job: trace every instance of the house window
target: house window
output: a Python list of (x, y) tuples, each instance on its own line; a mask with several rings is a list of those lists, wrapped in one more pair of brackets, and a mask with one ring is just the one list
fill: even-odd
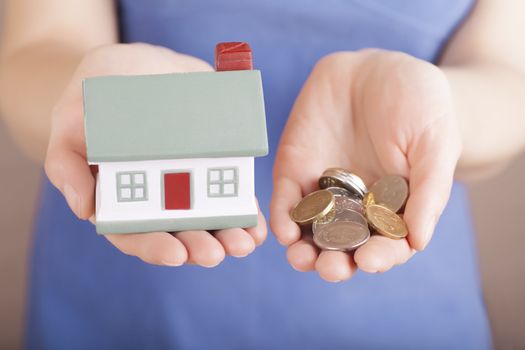
[(117, 198), (118, 202), (125, 202), (146, 201), (147, 199), (146, 172), (138, 172), (120, 172), (116, 174), (117, 178)]
[(238, 195), (238, 169), (234, 167), (230, 167), (226, 168), (212, 168), (208, 169), (208, 197), (232, 197)]

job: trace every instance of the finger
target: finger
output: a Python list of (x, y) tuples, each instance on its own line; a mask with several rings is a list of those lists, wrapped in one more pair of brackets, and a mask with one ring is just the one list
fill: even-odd
[(208, 232), (204, 231), (183, 231), (175, 234), (175, 237), (179, 239), (184, 245), (188, 253), (188, 262), (207, 267), (214, 267), (224, 260), (225, 256), (225, 251), (221, 243)]
[(120, 234), (106, 235), (105, 237), (119, 250), (126, 254), (138, 257), (145, 262), (156, 265), (179, 266), (185, 263), (188, 258), (188, 254), (186, 248), (179, 240), (168, 233), (164, 232), (155, 232), (153, 233), (129, 234), (124, 235)]
[(451, 136), (450, 140), (443, 140), (442, 136), (451, 132), (452, 128), (448, 127), (442, 122), (427, 128), (414, 149), (409, 155), (409, 161), (412, 166), (410, 173), (410, 195), (406, 206), (404, 218), (409, 230), (408, 240), (411, 246), (418, 251), (424, 249), (430, 240), (438, 220), (446, 205), (452, 188), (454, 173), (461, 147), (453, 141), (455, 137)]
[(257, 201), (258, 213), (258, 222), (256, 227), (247, 228), (245, 229), (248, 234), (250, 234), (254, 241), (256, 245), (257, 246), (261, 245), (265, 240), (267, 236), (267, 227), (265, 218), (260, 209), (258, 202)]
[(357, 249), (354, 255), (354, 260), (357, 266), (362, 270), (369, 273), (385, 272), (393, 267), (393, 266), (403, 264), (414, 254), (406, 239), (394, 240), (380, 235), (376, 235), (371, 237), (369, 241), (364, 245)]
[(250, 234), (244, 230), (240, 228), (234, 228), (230, 229), (219, 230), (215, 233), (215, 237), (222, 245), (226, 254), (236, 257), (244, 257), (254, 251), (256, 245), (254, 240)]
[(280, 243), (287, 246), (299, 240), (301, 235), (299, 226), (290, 219), (290, 212), (295, 205), (302, 199), (302, 192), (299, 184), (285, 177), (279, 177), (274, 184), (274, 189), (270, 206), (270, 226), (276, 237)]
[(288, 261), (293, 268), (298, 271), (302, 272), (313, 271), (315, 268), (316, 261), (318, 257), (319, 251), (313, 242), (302, 239), (289, 246), (287, 253), (287, 257)]
[(315, 265), (316, 270), (319, 272), (320, 277), (329, 282), (338, 282), (349, 279), (353, 275), (356, 270), (356, 266), (349, 254), (339, 251), (322, 251), (319, 256)]
[(72, 211), (81, 219), (88, 219), (94, 212), (94, 197), (95, 181), (85, 158), (78, 153), (65, 147), (61, 147), (50, 144), (46, 158), (45, 165), (45, 170), (48, 177), (53, 184), (61, 191)]

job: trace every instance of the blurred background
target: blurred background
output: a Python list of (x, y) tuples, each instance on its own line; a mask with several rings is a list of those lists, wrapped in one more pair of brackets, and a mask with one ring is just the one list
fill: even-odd
[[(525, 178), (525, 155), (495, 178), (470, 186), (473, 219), (475, 224), (484, 297), (491, 322), (495, 349), (525, 349), (525, 255), (523, 251), (525, 247), (525, 226), (522, 221), (525, 214), (525, 187), (523, 183)], [(2, 240), (0, 247), (0, 349), (17, 349), (22, 347), (21, 337), (23, 327), (27, 280), (28, 254), (30, 249), (32, 221), (37, 202), (39, 182), (42, 172), (40, 167), (25, 158), (16, 148), (9, 136), (5, 127), (0, 120), (0, 229)]]

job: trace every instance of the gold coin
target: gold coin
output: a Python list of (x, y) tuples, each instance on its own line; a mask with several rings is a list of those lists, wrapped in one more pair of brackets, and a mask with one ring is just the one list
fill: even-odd
[(334, 206), (335, 200), (333, 193), (327, 190), (318, 190), (307, 195), (293, 208), (290, 214), (292, 220), (300, 225), (311, 224), (316, 219), (327, 215)]
[(336, 216), (337, 198), (336, 197), (335, 203), (336, 203), (330, 211), (325, 215), (321, 217), (316, 218), (314, 221), (314, 223), (316, 222), (320, 224), (326, 224), (334, 221), (334, 220)]
[(400, 239), (406, 237), (408, 233), (408, 230), (406, 224), (403, 219), (387, 207), (375, 204), (372, 204), (366, 208), (366, 216), (373, 229), (380, 234), (393, 239)]
[(394, 175), (388, 175), (383, 177), (373, 184), (369, 192), (373, 193), (375, 201), (375, 203), (382, 205), (397, 213), (405, 204), (407, 200), (409, 192), (409, 187), (407, 181), (402, 176)]
[(370, 205), (375, 204), (375, 200), (373, 192), (368, 192), (365, 196), (363, 200), (363, 204), (365, 208), (369, 206)]

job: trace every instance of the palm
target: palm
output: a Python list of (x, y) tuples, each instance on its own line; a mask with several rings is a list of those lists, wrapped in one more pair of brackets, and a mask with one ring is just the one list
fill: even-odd
[[(427, 241), (426, 232), (431, 231), (447, 200), (460, 147), (457, 129), (452, 118), (447, 86), (439, 71), (429, 64), (404, 55), (384, 52), (363, 52), (334, 55), (325, 59), (315, 68), (297, 100), (281, 140), (274, 171), (275, 189), (272, 204), (271, 226), (280, 242), (289, 246), (288, 257), (292, 266), (301, 271), (317, 269), (323, 278), (333, 281), (348, 279), (357, 266), (368, 272), (385, 271), (394, 265), (405, 262), (412, 254), (413, 249), (422, 249)], [(409, 178), (412, 194), (407, 205), (405, 218), (410, 230), (408, 240), (395, 241), (376, 235), (352, 256), (341, 252), (318, 252), (307, 235), (301, 239), (299, 229), (288, 217), (289, 210), (303, 195), (316, 189), (319, 176), (327, 167), (345, 167), (359, 175), (369, 184), (385, 174), (398, 174)]]
[[(154, 74), (178, 72), (203, 71), (212, 69), (207, 63), (198, 59), (173, 52), (169, 49), (142, 44), (125, 44), (123, 45), (112, 45), (100, 48), (87, 55), (80, 64), (69, 85), (54, 108), (52, 130), (46, 162), (46, 172), (52, 182), (63, 191), (72, 209), (80, 218), (93, 220), (94, 210), (94, 191), (95, 181), (86, 161), (82, 100), (82, 79), (93, 76)], [(265, 239), (266, 231), (264, 218), (259, 211), (259, 222), (257, 227), (244, 230), (239, 228), (216, 231), (214, 235), (204, 231), (180, 232), (174, 235), (164, 232), (124, 235), (110, 235), (106, 236), (116, 247), (125, 253), (136, 256), (147, 262), (165, 265), (179, 265), (186, 262), (207, 266), (217, 265), (227, 254), (240, 257), (248, 254)]]

